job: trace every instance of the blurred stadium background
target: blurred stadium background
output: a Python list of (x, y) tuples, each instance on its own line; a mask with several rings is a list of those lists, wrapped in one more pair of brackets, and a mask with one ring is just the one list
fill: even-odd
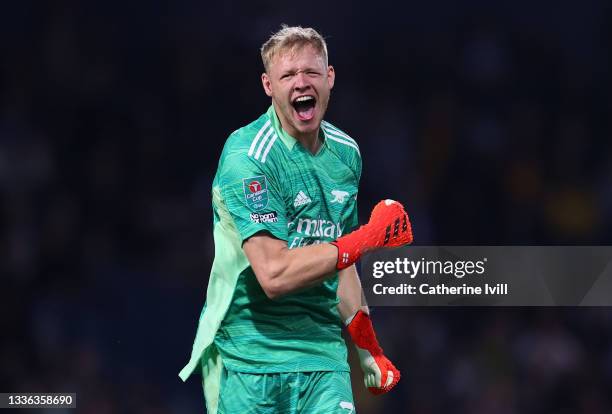
[[(389, 196), (404, 201), (413, 219), (417, 243), (424, 245), (464, 244), (612, 244), (611, 80), (612, 12), (609, 1), (519, 1), (507, 2), (433, 0), (429, 2), (394, 4), (385, 0), (363, 6), (347, 3), (144, 1), (4, 2), (0, 14), (0, 331), (0, 383), (2, 392), (78, 392), (78, 413), (189, 413), (204, 412), (198, 379), (182, 384), (176, 375), (188, 358), (212, 259), (210, 186), (225, 136), (263, 113), (269, 103), (260, 86), (259, 46), (282, 22), (314, 26), (327, 37), (337, 80), (327, 118), (349, 132), (361, 145), (365, 168), (359, 201), (364, 216), (378, 199)], [(382, 398), (368, 398), (356, 374), (354, 387), (360, 413), (612, 413), (612, 310), (608, 308), (490, 309), (440, 308), (379, 308), (373, 313), (382, 343), (404, 374), (397, 390)]]

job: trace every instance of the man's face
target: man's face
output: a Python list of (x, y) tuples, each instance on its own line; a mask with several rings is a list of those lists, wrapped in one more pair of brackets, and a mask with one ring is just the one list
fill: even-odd
[(333, 66), (326, 66), (323, 58), (310, 44), (289, 50), (282, 50), (272, 59), (268, 73), (262, 74), (262, 84), (267, 95), (271, 97), (283, 128), (291, 135), (298, 138), (312, 134), (317, 132), (327, 107), (331, 90), (334, 84), (335, 74)]

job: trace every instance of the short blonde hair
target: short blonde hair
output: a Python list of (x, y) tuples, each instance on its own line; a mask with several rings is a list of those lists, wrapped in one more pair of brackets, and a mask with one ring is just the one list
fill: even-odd
[(283, 23), (280, 30), (272, 35), (261, 47), (261, 55), (265, 71), (269, 71), (271, 62), (275, 56), (282, 50), (289, 50), (302, 47), (309, 44), (315, 48), (323, 58), (326, 68), (328, 64), (328, 55), (326, 42), (322, 36), (313, 28), (304, 28), (300, 26), (295, 26), (291, 27)]

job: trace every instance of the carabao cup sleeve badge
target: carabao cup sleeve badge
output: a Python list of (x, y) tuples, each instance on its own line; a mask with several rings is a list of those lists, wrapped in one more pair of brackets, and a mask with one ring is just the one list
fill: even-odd
[(243, 179), (243, 188), (247, 205), (252, 211), (258, 211), (263, 209), (267, 206), (269, 201), (268, 192), (268, 185), (267, 178), (263, 175)]

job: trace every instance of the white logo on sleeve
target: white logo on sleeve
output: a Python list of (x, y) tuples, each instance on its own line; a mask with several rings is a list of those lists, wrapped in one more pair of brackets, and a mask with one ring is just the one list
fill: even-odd
[(339, 404), (340, 408), (347, 410), (349, 410), (348, 413), (348, 414), (352, 414), (354, 410), (354, 405), (350, 402), (345, 401), (341, 401)]
[(312, 202), (312, 201), (303, 191), (299, 191), (294, 201), (294, 207), (298, 207)]
[(331, 201), (331, 203), (339, 203), (341, 204), (345, 202), (347, 197), (349, 196), (349, 193), (345, 191), (339, 190), (332, 190), (331, 193), (334, 197)]

